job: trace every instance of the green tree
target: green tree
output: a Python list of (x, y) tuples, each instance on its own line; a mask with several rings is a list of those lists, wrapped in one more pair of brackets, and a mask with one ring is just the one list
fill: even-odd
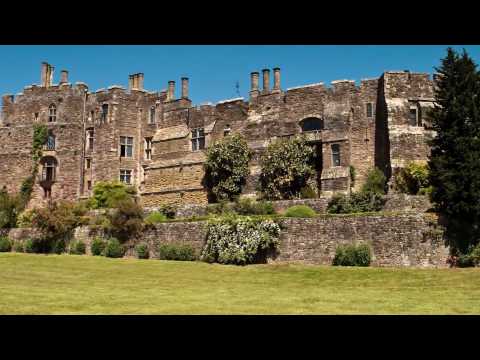
[(252, 156), (252, 153), (246, 141), (242, 136), (236, 134), (231, 136), (226, 137), (209, 147), (206, 154), (207, 158), (204, 166), (205, 172), (204, 184), (209, 192), (210, 199), (214, 201), (232, 200), (241, 193), (242, 187), (245, 183), (249, 172), (248, 164)]
[(100, 181), (95, 184), (93, 191), (93, 195), (90, 199), (89, 203), (90, 207), (94, 209), (103, 208), (113, 208), (117, 207), (118, 203), (123, 201), (132, 200), (136, 194), (136, 190), (132, 186), (128, 186), (118, 181)]
[(479, 242), (480, 206), (480, 143), (480, 84), (478, 71), (474, 62), (464, 50), (462, 54), (457, 53), (449, 47), (446, 57), (442, 59), (441, 66), (436, 69), (440, 76), (435, 91), (436, 103), (431, 113), (433, 129), (438, 133), (431, 143), (431, 153), (429, 161), (429, 179), (432, 186), (431, 199), (439, 213), (443, 214), (448, 221), (446, 233), (449, 242), (454, 252), (467, 253), (473, 246)]
[(301, 190), (306, 186), (309, 179), (314, 173), (314, 150), (306, 141), (303, 137), (294, 137), (296, 138), (285, 140), (277, 140), (269, 145), (261, 159), (261, 169), (260, 182), (263, 195), (269, 200), (299, 198)]
[(18, 196), (14, 196), (9, 194), (5, 188), (0, 190), (0, 228), (12, 228), (16, 227), (17, 217), (19, 215), (21, 206), (21, 202)]

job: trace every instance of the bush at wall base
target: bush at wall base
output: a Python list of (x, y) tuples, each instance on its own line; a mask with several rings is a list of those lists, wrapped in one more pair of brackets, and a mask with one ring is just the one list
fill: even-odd
[(16, 252), (20, 253), (24, 253), (25, 251), (24, 247), (24, 243), (20, 241), (16, 241), (13, 246), (13, 250)]
[(308, 218), (313, 217), (317, 214), (316, 213), (313, 209), (308, 206), (304, 205), (298, 205), (290, 207), (285, 211), (285, 212), (284, 216), (289, 217), (293, 217)]
[(100, 256), (103, 255), (106, 245), (105, 241), (101, 238), (97, 237), (92, 241), (91, 246), (91, 251), (92, 255), (96, 256)]
[(365, 267), (370, 265), (371, 261), (371, 250), (369, 246), (365, 244), (361, 244), (357, 246), (353, 245), (341, 245), (337, 247), (336, 252), (332, 265), (337, 266), (356, 266)]
[(195, 250), (191, 246), (187, 245), (168, 244), (164, 244), (159, 246), (159, 258), (162, 260), (190, 261), (196, 260)]
[(107, 242), (104, 253), (106, 257), (113, 258), (119, 258), (123, 257), (124, 253), (124, 248), (116, 238), (110, 238)]
[(86, 247), (85, 243), (81, 241), (76, 241), (78, 242), (72, 242), (70, 245), (70, 254), (78, 255), (82, 255), (86, 253)]
[(148, 246), (145, 244), (140, 244), (135, 247), (135, 249), (137, 254), (137, 258), (140, 259), (148, 259), (149, 257), (149, 253)]
[(12, 247), (11, 243), (8, 237), (4, 236), (0, 237), (0, 252), (10, 252)]

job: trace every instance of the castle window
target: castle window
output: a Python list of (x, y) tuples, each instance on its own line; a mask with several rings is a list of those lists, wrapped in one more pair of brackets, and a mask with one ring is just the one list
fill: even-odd
[(52, 132), (49, 132), (47, 136), (46, 149), (47, 150), (55, 150), (55, 137)]
[(418, 115), (417, 108), (415, 107), (411, 107), (409, 111), (409, 124), (412, 126), (417, 126), (417, 120), (418, 122), (417, 115)]
[(93, 181), (89, 180), (87, 182), (87, 189), (90, 190), (92, 189), (92, 182)]
[(34, 112), (34, 121), (37, 122), (38, 122), (39, 114), (37, 111), (35, 114)]
[(123, 157), (132, 157), (133, 155), (133, 137), (127, 137), (121, 136), (120, 139), (120, 156)]
[(108, 104), (103, 104), (102, 107), (101, 118), (101, 122), (104, 123), (107, 121), (108, 113)]
[(224, 129), (224, 136), (228, 136), (231, 132), (231, 129), (229, 124), (228, 123)]
[(151, 160), (152, 154), (152, 137), (146, 137), (145, 140), (145, 151), (144, 156), (146, 160)]
[(87, 150), (92, 151), (93, 151), (94, 143), (94, 129), (88, 129), (87, 132)]
[(154, 124), (155, 122), (155, 106), (152, 106), (150, 109), (149, 120), (149, 124)]
[(89, 169), (91, 168), (91, 160), (92, 159), (88, 158), (86, 160), (86, 168)]
[(56, 122), (56, 110), (57, 110), (55, 105), (53, 104), (52, 103), (49, 107), (49, 122)]
[(120, 181), (126, 184), (131, 184), (132, 172), (132, 170), (120, 170)]
[(372, 118), (373, 116), (373, 104), (371, 103), (367, 103), (366, 106), (366, 115), (368, 118)]
[(200, 150), (205, 148), (205, 139), (204, 130), (203, 128), (200, 128), (192, 130), (192, 151), (195, 151)]
[(333, 144), (331, 145), (332, 157), (332, 165), (335, 166), (340, 166), (340, 145), (338, 144)]
[(42, 181), (51, 182), (55, 181), (56, 177), (56, 172), (57, 162), (55, 158), (51, 157), (47, 157), (42, 160), (42, 166), (43, 164), (41, 179)]
[(300, 123), (301, 129), (302, 127), (302, 132), (321, 131), (324, 127), (324, 123), (322, 119), (311, 117), (312, 118), (307, 118), (301, 121)]
[(95, 117), (95, 113), (92, 109), (92, 111), (90, 111), (90, 114), (89, 121), (94, 121)]

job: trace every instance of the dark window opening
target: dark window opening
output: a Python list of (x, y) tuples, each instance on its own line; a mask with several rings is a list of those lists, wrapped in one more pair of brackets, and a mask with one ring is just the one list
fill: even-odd
[(34, 121), (37, 122), (38, 121), (39, 113), (37, 112), (35, 113), (34, 114)]
[(412, 126), (417, 126), (417, 109), (415, 108), (410, 108), (409, 115), (409, 124)]
[(107, 121), (108, 113), (108, 104), (104, 104), (102, 105), (101, 122), (104, 123)]
[(144, 156), (146, 160), (151, 160), (152, 154), (152, 137), (149, 137), (145, 138), (145, 152)]
[(49, 122), (56, 122), (56, 110), (57, 110), (55, 105), (53, 104), (52, 103), (49, 107)]
[(155, 108), (153, 105), (150, 109), (149, 124), (154, 124), (155, 122)]
[(90, 190), (92, 189), (92, 182), (93, 181), (89, 180), (87, 182), (87, 189)]
[(120, 181), (126, 184), (131, 184), (132, 170), (120, 170)]
[(302, 132), (317, 131), (322, 131), (324, 127), (324, 123), (322, 119), (316, 118), (308, 118), (301, 121), (300, 125), (302, 129)]
[(198, 128), (200, 129), (196, 129), (192, 130), (192, 151), (195, 151), (200, 150), (205, 148), (205, 140), (204, 129), (202, 128)]
[(373, 104), (371, 103), (367, 103), (366, 106), (366, 116), (369, 118), (373, 117)]
[(89, 169), (91, 168), (91, 159), (86, 159), (86, 168)]
[(133, 137), (127, 137), (121, 136), (120, 139), (120, 156), (123, 157), (132, 157), (133, 155)]
[(333, 144), (331, 145), (332, 157), (332, 162), (333, 166), (340, 166), (340, 145), (338, 144)]
[(57, 161), (52, 157), (47, 157), (42, 160), (42, 170), (41, 181), (52, 182), (54, 182), (56, 178), (56, 173)]
[(93, 121), (95, 120), (95, 112), (92, 110), (90, 113), (90, 119), (88, 120)]

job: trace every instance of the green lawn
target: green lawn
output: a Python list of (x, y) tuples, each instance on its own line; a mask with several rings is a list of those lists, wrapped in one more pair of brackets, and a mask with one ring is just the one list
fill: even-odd
[(0, 314), (7, 314), (465, 314), (480, 313), (480, 269), (411, 269), (389, 268), (345, 268), (322, 266), (294, 265), (259, 265), (243, 267), (207, 264), (199, 262), (179, 262), (152, 260), (118, 259), (85, 256), (0, 253)]

